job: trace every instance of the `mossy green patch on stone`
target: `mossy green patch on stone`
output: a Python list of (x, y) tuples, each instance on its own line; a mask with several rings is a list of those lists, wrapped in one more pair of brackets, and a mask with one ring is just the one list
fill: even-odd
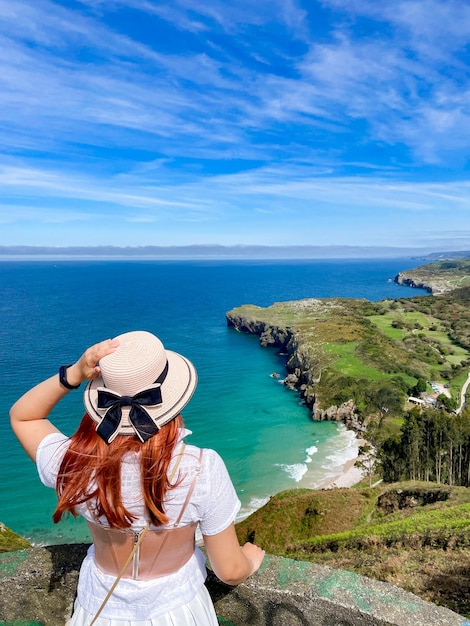
[(0, 554), (0, 579), (4, 577), (8, 577), (14, 575), (17, 571), (18, 566), (24, 562), (27, 558), (27, 550), (21, 550), (15, 552)]
[(284, 559), (280, 558), (277, 575), (277, 585), (282, 589), (289, 587), (292, 583), (299, 582), (304, 582), (309, 579), (308, 573), (311, 568), (310, 563), (303, 561), (296, 561), (288, 559)]
[(326, 578), (321, 581), (313, 581), (314, 585), (322, 596), (332, 600), (336, 599), (338, 593), (345, 594), (351, 597), (352, 601), (363, 611), (370, 612), (371, 606), (368, 600), (363, 586), (358, 576), (350, 572), (338, 570)]
[(13, 621), (0, 621), (0, 626), (45, 626), (43, 622), (33, 621), (21, 621), (15, 620)]
[[(390, 602), (390, 595), (384, 592), (379, 591), (374, 587), (370, 587), (365, 585), (361, 577), (351, 572), (340, 570), (336, 570), (329, 576), (322, 580), (312, 581), (312, 584), (316, 589), (320, 595), (334, 601), (340, 594), (343, 598), (348, 597), (362, 612), (371, 613), (374, 604), (386, 604)], [(400, 599), (395, 595), (393, 598), (393, 603), (395, 607), (399, 607), (407, 612), (412, 613), (419, 611), (419, 603), (412, 600)]]

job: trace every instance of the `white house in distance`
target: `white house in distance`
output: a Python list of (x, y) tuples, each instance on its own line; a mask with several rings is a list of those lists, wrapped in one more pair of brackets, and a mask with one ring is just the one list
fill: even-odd
[(425, 403), (426, 402), (422, 399), (414, 397), (408, 397), (408, 401), (411, 403), (418, 405), (424, 405)]

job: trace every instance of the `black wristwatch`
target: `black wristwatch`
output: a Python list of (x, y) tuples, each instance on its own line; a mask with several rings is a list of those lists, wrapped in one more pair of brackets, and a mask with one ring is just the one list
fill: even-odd
[(72, 385), (68, 382), (66, 373), (67, 369), (71, 365), (62, 365), (59, 369), (59, 380), (61, 385), (66, 388), (70, 390), (77, 389), (80, 387), (80, 384), (76, 385)]

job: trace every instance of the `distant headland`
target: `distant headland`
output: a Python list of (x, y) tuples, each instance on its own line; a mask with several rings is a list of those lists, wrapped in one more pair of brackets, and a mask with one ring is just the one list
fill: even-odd
[(396, 283), (418, 288), (422, 288), (430, 292), (434, 295), (449, 293), (456, 289), (470, 286), (470, 253), (461, 253), (466, 255), (466, 257), (460, 256), (453, 259), (440, 260), (408, 270), (399, 272), (394, 279)]
[(430, 248), (337, 245), (329, 246), (304, 245), (284, 246), (262, 245), (233, 245), (201, 244), (203, 245), (137, 246), (129, 246), (123, 247), (110, 245), (92, 246), (30, 246), (22, 245), (0, 246), (0, 259), (37, 258), (51, 257), (55, 259), (63, 258), (86, 259), (94, 258), (103, 259), (134, 259), (145, 258), (168, 259), (303, 259), (328, 259), (400, 258), (411, 257), (423, 260), (470, 257), (470, 252), (432, 252)]
[[(399, 284), (424, 288), (439, 298), (420, 297), (372, 302), (361, 299), (330, 298), (324, 299), (313, 298), (288, 302), (277, 302), (266, 308), (246, 304), (225, 313), (228, 325), (240, 331), (258, 335), (262, 346), (274, 346), (287, 355), (285, 385), (299, 389), (303, 401), (311, 409), (314, 420), (330, 419), (341, 421), (359, 433), (372, 415), (382, 415), (384, 406), (392, 414), (401, 416), (418, 381), (446, 380), (446, 395), (453, 395), (457, 407), (470, 361), (470, 346), (468, 301), (470, 286), (470, 253), (467, 258), (434, 262), (399, 272), (394, 280)], [(424, 382), (423, 393), (430, 383)]]

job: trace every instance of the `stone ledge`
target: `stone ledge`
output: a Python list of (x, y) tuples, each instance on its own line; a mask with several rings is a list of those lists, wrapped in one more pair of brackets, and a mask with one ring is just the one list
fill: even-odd
[[(348, 572), (314, 564), (267, 555), (260, 571), (245, 583), (235, 588), (225, 586), (210, 572), (207, 584), (215, 605), (220, 624), (230, 626), (470, 626), (470, 621), (447, 609), (436, 606), (396, 587)], [(74, 544), (30, 549), (0, 554), (0, 626), (10, 626), (21, 621), (52, 626), (63, 626), (72, 609), (80, 564), (86, 554), (87, 544)]]

